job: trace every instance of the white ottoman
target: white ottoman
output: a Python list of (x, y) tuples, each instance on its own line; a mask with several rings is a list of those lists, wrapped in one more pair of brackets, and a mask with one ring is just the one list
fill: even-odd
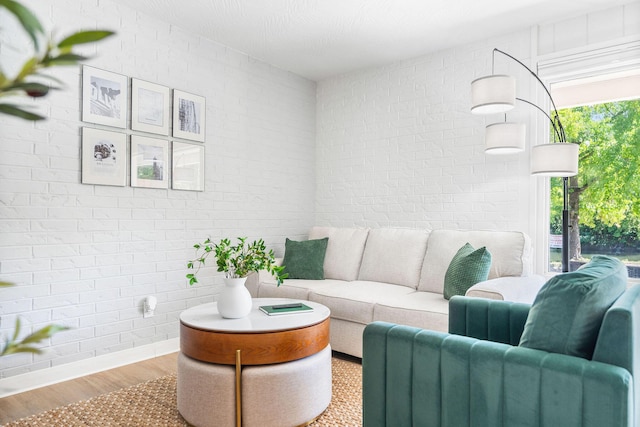
[(242, 373), (242, 398), (243, 402), (242, 421), (243, 427), (278, 427), (297, 426), (306, 424), (318, 417), (327, 407), (331, 401), (332, 389), (331, 362), (331, 349), (329, 345), (326, 349), (312, 356), (291, 362), (269, 365), (244, 367)]

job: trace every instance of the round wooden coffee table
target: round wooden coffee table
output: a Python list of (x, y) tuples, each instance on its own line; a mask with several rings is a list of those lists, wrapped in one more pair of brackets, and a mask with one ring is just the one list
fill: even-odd
[[(331, 396), (331, 353), (329, 343), (329, 309), (318, 303), (285, 299), (259, 298), (253, 300), (253, 309), (247, 317), (239, 319), (225, 319), (218, 313), (216, 303), (203, 304), (186, 310), (180, 314), (180, 355), (178, 361), (178, 410), (186, 420), (197, 427), (232, 425), (229, 421), (234, 417), (236, 426), (299, 425), (310, 422), (322, 413), (329, 404)], [(259, 310), (259, 306), (290, 303), (301, 302), (314, 310), (309, 312), (270, 316)]]

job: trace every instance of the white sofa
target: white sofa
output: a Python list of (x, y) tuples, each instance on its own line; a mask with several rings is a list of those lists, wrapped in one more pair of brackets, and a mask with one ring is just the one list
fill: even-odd
[(448, 325), (448, 301), (443, 297), (444, 277), (453, 255), (467, 242), (476, 248), (486, 246), (493, 258), (488, 280), (475, 285), (467, 291), (467, 296), (471, 296), (531, 303), (544, 281), (543, 276), (531, 275), (531, 243), (527, 235), (522, 232), (434, 230), (387, 228), (371, 229), (357, 228), (312, 227), (308, 239), (329, 237), (324, 262), (324, 280), (287, 279), (279, 288), (271, 276), (264, 272), (247, 279), (247, 286), (253, 297), (279, 297), (314, 301), (325, 305), (331, 309), (331, 333), (330, 340), (333, 350), (358, 357), (362, 357), (362, 333), (366, 325), (374, 321), (384, 321), (446, 332)]

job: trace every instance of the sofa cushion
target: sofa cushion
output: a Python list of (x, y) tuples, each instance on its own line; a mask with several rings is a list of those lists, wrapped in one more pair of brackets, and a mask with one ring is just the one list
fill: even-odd
[(448, 332), (448, 321), (449, 305), (448, 301), (442, 298), (442, 294), (438, 293), (424, 292), (413, 292), (408, 294), (391, 297), (379, 302), (374, 308), (373, 320), (418, 327), (441, 332)]
[(335, 279), (339, 280), (352, 281), (357, 279), (358, 274), (369, 230), (365, 228), (346, 228), (324, 227), (314, 227), (310, 230), (309, 239), (317, 239), (328, 237), (329, 239), (324, 261), (324, 277), (327, 279)]
[(309, 300), (320, 303), (328, 307), (331, 311), (331, 317), (335, 319), (340, 319), (365, 324), (372, 322), (373, 318), (373, 312), (375, 304), (396, 296), (414, 292), (411, 288), (385, 283), (365, 281), (342, 282), (336, 281), (332, 281), (330, 285), (316, 288), (309, 293)]
[(520, 342), (520, 346), (591, 359), (604, 314), (626, 289), (627, 281), (627, 270), (625, 265), (615, 258), (604, 256), (594, 256), (590, 262), (576, 271), (557, 275), (548, 281), (539, 292), (529, 313)]
[(477, 249), (467, 243), (460, 248), (451, 261), (445, 274), (444, 291), (444, 298), (448, 300), (451, 296), (458, 295), (465, 295), (466, 291), (472, 286), (477, 283), (487, 280), (491, 263), (491, 254), (484, 246)]
[(308, 300), (310, 292), (316, 289), (331, 286), (335, 283), (346, 283), (342, 281), (337, 281), (329, 279), (321, 280), (291, 279), (287, 279), (278, 287), (275, 280), (270, 280), (259, 283), (255, 297), (264, 298), (287, 298)]
[(284, 268), (283, 273), (288, 274), (288, 278), (295, 279), (300, 279), (319, 280), (324, 279), (324, 262), (328, 238), (318, 239), (303, 241), (294, 241), (287, 238), (285, 242), (285, 251), (283, 263)]
[(451, 260), (460, 247), (468, 242), (475, 247), (485, 246), (492, 253), (492, 263), (489, 273), (488, 279), (510, 276), (526, 276), (530, 274), (531, 268), (531, 245), (529, 237), (522, 232), (500, 231), (470, 231), (448, 230), (433, 230), (430, 235), (419, 282), (418, 290), (423, 291), (443, 293), (445, 274)]
[(418, 284), (422, 264), (425, 254), (429, 232), (425, 230), (383, 228), (370, 230), (366, 245), (358, 278), (360, 280), (382, 282), (405, 286), (415, 289)]

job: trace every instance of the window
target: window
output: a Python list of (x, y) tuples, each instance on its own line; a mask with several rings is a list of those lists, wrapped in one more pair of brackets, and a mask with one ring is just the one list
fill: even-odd
[[(570, 230), (570, 271), (576, 269), (596, 254), (614, 255), (627, 264), (630, 278), (640, 278), (640, 166), (640, 69), (632, 69), (621, 72), (602, 74), (588, 78), (560, 81), (551, 84), (551, 91), (567, 134), (567, 141), (580, 143), (580, 158), (578, 175), (569, 179)], [(549, 223), (550, 227), (549, 250), (549, 271), (560, 271), (561, 257), (561, 216), (563, 200), (562, 178), (551, 178)]]

